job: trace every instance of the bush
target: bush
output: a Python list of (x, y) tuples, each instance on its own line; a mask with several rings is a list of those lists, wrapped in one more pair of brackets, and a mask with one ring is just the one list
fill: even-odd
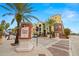
[(0, 32), (0, 37), (1, 39), (3, 34), (1, 30)]
[(71, 31), (69, 30), (71, 29), (65, 28), (64, 31), (65, 37), (68, 38), (70, 38), (67, 36), (69, 36)]

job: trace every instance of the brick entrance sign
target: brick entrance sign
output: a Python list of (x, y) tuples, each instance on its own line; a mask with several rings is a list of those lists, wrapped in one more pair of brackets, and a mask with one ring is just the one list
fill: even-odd
[(20, 32), (19, 38), (22, 39), (31, 39), (31, 31), (32, 25), (28, 23), (21, 23)]
[(62, 37), (63, 33), (64, 35), (63, 31), (64, 33), (63, 29), (64, 29), (62, 24), (61, 23), (57, 23), (54, 25), (55, 37), (60, 37), (58, 38)]
[(31, 36), (32, 32), (31, 34), (32, 24), (28, 23), (21, 23), (20, 29), (19, 32), (20, 33), (19, 36), (19, 45), (16, 46), (16, 51), (31, 51), (33, 48), (33, 44), (31, 42), (31, 38), (32, 40)]

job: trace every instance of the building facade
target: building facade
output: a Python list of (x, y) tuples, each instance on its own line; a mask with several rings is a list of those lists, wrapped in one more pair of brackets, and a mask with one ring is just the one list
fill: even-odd
[[(57, 37), (62, 37), (62, 36), (64, 33), (64, 28), (63, 23), (61, 19), (61, 15), (53, 15), (55, 16), (51, 16), (50, 19), (55, 21), (54, 25), (51, 26), (51, 31), (54, 32), (54, 36)], [(34, 33), (38, 33), (40, 37), (41, 36), (47, 36), (48, 32), (50, 32), (49, 27), (46, 23), (47, 22), (41, 22), (37, 23), (37, 24), (33, 26), (33, 29)]]
[(64, 28), (62, 20), (61, 15), (55, 15), (51, 17), (51, 19), (56, 21), (54, 25), (54, 31), (55, 37), (62, 37), (64, 34)]

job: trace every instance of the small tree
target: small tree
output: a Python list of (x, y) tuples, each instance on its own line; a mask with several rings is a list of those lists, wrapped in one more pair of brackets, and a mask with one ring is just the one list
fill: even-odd
[(5, 25), (5, 30), (9, 28), (10, 26), (9, 22), (8, 24), (7, 22)]
[(0, 38), (2, 38), (3, 31), (3, 27), (0, 23)]
[(7, 24), (5, 20), (2, 20), (0, 26), (0, 37), (2, 37), (5, 29), (6, 30), (9, 28), (10, 24), (8, 22)]
[(70, 38), (67, 36), (69, 36), (71, 31), (70, 30), (69, 28), (65, 28), (64, 31), (64, 35), (65, 33), (66, 38)]
[(7, 30), (9, 27), (9, 23), (6, 23), (5, 20), (2, 20), (1, 24), (0, 25), (0, 44), (2, 44), (2, 38), (4, 37), (2, 37), (4, 33), (4, 30)]
[(49, 26), (49, 30), (50, 38), (52, 37), (52, 33), (53, 33), (51, 29), (52, 27), (53, 25), (54, 27), (54, 24), (56, 21), (52, 19), (48, 19), (47, 23), (45, 23)]

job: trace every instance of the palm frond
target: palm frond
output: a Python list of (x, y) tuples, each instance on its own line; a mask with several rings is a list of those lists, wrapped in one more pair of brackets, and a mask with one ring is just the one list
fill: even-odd
[(22, 12), (22, 9), (24, 5), (23, 3), (14, 3), (14, 5), (18, 11), (18, 12)]
[(36, 19), (38, 21), (40, 20), (36, 17), (31, 15), (26, 15), (26, 17), (28, 17)]
[(22, 9), (27, 8), (25, 7), (30, 7), (32, 5), (28, 3), (26, 3), (24, 4)]
[(23, 14), (30, 14), (35, 11), (36, 11), (36, 10), (24, 9), (23, 12)]
[(31, 14), (33, 12), (30, 10), (25, 10), (21, 13), (26, 14)]
[(29, 18), (32, 22), (32, 18), (28, 17), (28, 20)]
[(15, 15), (11, 13), (7, 13), (2, 15), (2, 16), (11, 15)]
[(9, 11), (13, 11), (8, 8), (2, 5), (0, 5), (0, 7), (1, 7)]
[(11, 22), (12, 25), (15, 20), (15, 18), (13, 18)]
[(16, 10), (13, 4), (9, 3), (6, 3), (6, 5), (8, 5), (11, 9), (16, 11)]
[(28, 22), (32, 23), (27, 17), (23, 16), (24, 20), (26, 20)]
[(24, 6), (22, 10), (23, 10), (23, 13), (32, 13), (33, 11), (37, 11), (35, 10), (34, 9), (31, 5), (32, 4), (27, 4), (29, 3), (25, 4), (24, 5)]

